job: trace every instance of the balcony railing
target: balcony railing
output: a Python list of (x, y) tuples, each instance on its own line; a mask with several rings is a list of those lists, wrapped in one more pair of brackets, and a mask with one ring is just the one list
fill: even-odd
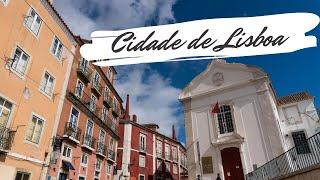
[(284, 153), (270, 161), (260, 167), (252, 172), (248, 173), (246, 177), (247, 180), (262, 180), (275, 179), (281, 176), (284, 176), (298, 171), (312, 166), (320, 164), (320, 160), (319, 156), (320, 152), (320, 133), (318, 133), (313, 136), (309, 138), (304, 142), (297, 146), (296, 146)]
[(92, 92), (93, 92), (98, 96), (100, 96), (102, 92), (102, 85), (101, 87), (100, 83), (93, 81), (92, 82), (92, 88), (91, 86)]
[(89, 67), (85, 67), (80, 64), (82, 63), (79, 63), (78, 66), (77, 71), (78, 75), (82, 78), (82, 80), (86, 82), (86, 83), (90, 81), (90, 76), (91, 78), (92, 71)]
[(109, 160), (114, 161), (115, 161), (115, 152), (113, 150), (109, 149), (108, 152), (108, 156), (107, 156)]
[(103, 156), (106, 156), (107, 149), (105, 145), (103, 144), (105, 143), (99, 142), (98, 141), (97, 146), (96, 153)]
[(83, 138), (83, 145), (86, 147), (90, 147), (88, 148), (94, 149), (95, 145), (95, 138), (92, 137), (92, 135), (87, 135), (85, 134)]
[(76, 93), (77, 90), (76, 89), (74, 93), (71, 93), (83, 104), (93, 113), (98, 117), (101, 118), (101, 114), (100, 113), (101, 109), (100, 106), (97, 105), (97, 101), (94, 105), (93, 102), (91, 100), (91, 96), (90, 96), (84, 92), (82, 90), (82, 97), (77, 96)]
[(5, 151), (10, 150), (13, 142), (14, 136), (16, 131), (10, 130), (12, 129), (5, 128), (1, 128), (0, 131), (0, 151)]
[(65, 135), (74, 139), (78, 141), (80, 141), (81, 131), (81, 129), (76, 126), (76, 124), (69, 122), (67, 122), (65, 126), (64, 132), (64, 136)]
[(105, 93), (103, 98), (103, 102), (104, 104), (107, 108), (111, 108), (111, 99), (109, 95)]

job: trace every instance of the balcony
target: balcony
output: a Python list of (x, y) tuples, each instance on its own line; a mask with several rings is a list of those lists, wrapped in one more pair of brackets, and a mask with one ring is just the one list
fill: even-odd
[(119, 116), (119, 110), (117, 108), (113, 107), (112, 108), (112, 114), (117, 117)]
[(99, 97), (100, 95), (101, 97), (102, 91), (102, 87), (99, 83), (92, 81), (92, 84), (91, 89), (94, 94)]
[(13, 142), (14, 136), (16, 131), (6, 128), (1, 128), (0, 131), (0, 151), (5, 151), (5, 152), (10, 150)]
[(86, 133), (83, 137), (83, 142), (82, 147), (86, 148), (92, 151), (94, 151), (95, 143), (95, 138), (92, 137), (92, 135), (86, 135)]
[(107, 125), (113, 132), (117, 134), (117, 127), (116, 123), (114, 123), (109, 117), (107, 120)]
[(106, 147), (104, 144), (105, 143), (99, 142), (97, 143), (97, 147), (96, 151), (97, 155), (99, 155), (103, 157), (106, 157), (107, 148)]
[(111, 100), (110, 96), (105, 93), (103, 99), (103, 103), (107, 108), (111, 108)]
[(80, 78), (81, 78), (84, 83), (88, 83), (90, 81), (91, 73), (92, 75), (92, 70), (91, 70), (87, 67), (82, 66), (80, 62), (77, 68), (77, 73), (79, 77)]
[(81, 130), (81, 129), (76, 126), (76, 124), (69, 122), (67, 122), (64, 129), (64, 137), (66, 137), (75, 142), (78, 143), (80, 142)]
[(107, 159), (113, 162), (115, 162), (115, 152), (113, 150), (109, 149), (108, 152), (108, 154)]

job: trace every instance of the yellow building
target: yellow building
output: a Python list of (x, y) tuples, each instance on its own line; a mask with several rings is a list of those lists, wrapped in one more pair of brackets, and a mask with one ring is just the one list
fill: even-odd
[(67, 86), (69, 76), (73, 59), (76, 43), (72, 33), (57, 13), (48, 0), (0, 0), (0, 20), (1, 24), (0, 33), (0, 180), (44, 179), (50, 159), (50, 154), (53, 137), (56, 133)]

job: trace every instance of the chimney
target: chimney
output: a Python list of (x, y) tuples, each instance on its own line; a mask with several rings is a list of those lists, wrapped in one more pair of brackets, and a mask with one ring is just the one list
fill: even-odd
[(135, 123), (137, 123), (137, 116), (134, 114), (132, 117), (132, 121)]
[(126, 103), (126, 105), (124, 117), (125, 120), (130, 120), (129, 107), (129, 94), (127, 94)]
[(173, 140), (177, 140), (175, 131), (175, 127), (176, 126), (172, 125), (172, 138)]

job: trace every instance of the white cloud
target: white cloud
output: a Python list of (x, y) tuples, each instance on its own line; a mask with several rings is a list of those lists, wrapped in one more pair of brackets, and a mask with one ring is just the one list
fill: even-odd
[(153, 24), (164, 24), (176, 21), (175, 20), (172, 8), (176, 1), (177, 0), (165, 0), (167, 1), (159, 0), (67, 0), (55, 0), (54, 5), (63, 18), (74, 32), (88, 38), (91, 32), (95, 30), (111, 30), (128, 28), (145, 26)]
[(156, 71), (152, 70), (148, 65), (142, 64), (144, 65), (136, 65), (124, 66), (118, 67), (118, 73), (120, 77), (117, 78), (116, 88), (121, 96), (125, 100), (126, 94), (130, 94), (130, 115), (136, 114), (138, 118), (138, 122), (142, 124), (145, 123), (155, 123), (160, 126), (159, 131), (170, 137), (171, 137), (172, 133), (172, 125), (175, 124), (176, 128), (176, 133), (178, 136), (180, 127), (183, 125), (183, 119), (181, 111), (181, 107), (177, 98), (181, 90), (170, 85), (170, 79), (166, 79), (162, 76)]

